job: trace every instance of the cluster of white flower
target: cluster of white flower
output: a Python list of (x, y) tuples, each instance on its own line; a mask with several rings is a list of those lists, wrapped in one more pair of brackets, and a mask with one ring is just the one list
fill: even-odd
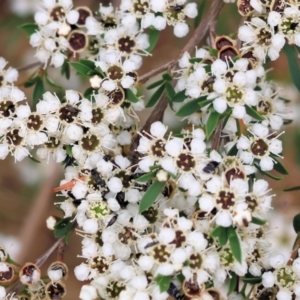
[[(266, 54), (275, 59), (286, 41), (297, 44), (298, 17), (300, 13), (295, 2), (288, 5), (283, 1), (281, 10), (271, 1), (237, 1), (239, 11), (245, 15), (253, 13), (253, 18), (239, 29), (239, 39), (244, 42), (242, 49), (237, 48), (237, 42), (225, 36), (217, 37), (212, 49), (198, 49), (194, 58), (186, 52), (179, 61), (175, 90), (165, 78), (156, 85), (165, 88), (172, 108), (178, 116), (186, 118), (189, 125), (176, 134), (172, 132), (160, 121), (153, 122), (148, 132), (139, 132), (140, 125), (135, 111), (145, 108), (138, 88), (139, 80), (137, 71), (142, 64), (142, 57), (148, 55), (150, 31), (162, 30), (168, 25), (174, 26), (174, 34), (180, 38), (188, 33), (187, 17), (194, 18), (197, 14), (196, 4), (180, 0), (122, 0), (118, 10), (100, 5), (99, 11), (93, 14), (88, 7), (73, 8), (71, 0), (43, 0), (43, 9), (34, 16), (39, 29), (31, 35), (30, 42), (37, 49), (37, 57), (47, 66), (62, 67), (68, 52), (84, 53), (78, 64), (89, 78), (94, 93), (90, 96), (68, 89), (62, 98), (48, 91), (38, 101), (35, 112), (26, 104), (18, 103), (25, 99), (24, 93), (12, 85), (18, 74), (14, 68), (5, 69), (5, 60), (0, 58), (0, 132), (0, 159), (5, 159), (10, 152), (18, 162), (31, 154), (34, 147), (38, 159), (49, 161), (52, 155), (55, 161), (65, 166), (65, 177), (54, 191), (65, 199), (55, 204), (64, 212), (63, 230), (74, 222), (79, 226), (78, 233), (83, 236), (81, 257), (85, 260), (74, 269), (78, 280), (91, 282), (82, 286), (80, 300), (93, 300), (99, 296), (106, 300), (167, 300), (170, 296), (176, 299), (225, 299), (220, 288), (228, 279), (232, 284), (241, 276), (246, 284), (241, 290), (231, 291), (228, 299), (237, 300), (244, 299), (251, 289), (247, 284), (256, 282), (253, 299), (269, 299), (288, 300), (300, 298), (300, 265), (299, 258), (289, 264), (279, 255), (271, 251), (266, 235), (265, 217), (271, 206), (272, 197), (266, 180), (255, 178), (257, 171), (272, 176), (268, 171), (287, 172), (278, 159), (283, 152), (278, 132), (287, 120), (285, 102), (275, 84), (267, 82), (263, 65)], [(65, 290), (61, 280), (65, 275), (66, 267), (51, 265), (47, 274), (52, 281), (46, 286), (36, 274), (23, 274), (22, 282), (33, 284), (38, 293)], [(59, 221), (54, 230), (59, 230)]]
[(149, 48), (148, 34), (143, 32), (143, 30), (150, 27), (158, 31), (164, 30), (168, 24), (174, 27), (174, 34), (178, 37), (185, 37), (189, 31), (189, 27), (185, 20), (188, 18), (195, 18), (198, 12), (196, 3), (190, 3), (186, 4), (186, 0), (122, 0), (119, 9), (115, 11), (113, 7), (100, 5), (99, 11), (93, 12), (87, 7), (80, 6), (73, 8), (73, 0), (42, 0), (43, 6), (35, 15), (35, 21), (38, 27), (29, 39), (32, 46), (37, 48), (36, 56), (45, 66), (49, 64), (57, 68), (62, 66), (66, 58), (76, 53), (82, 53), (82, 57), (97, 57), (102, 62), (111, 63), (115, 63), (115, 59), (120, 60), (124, 58), (128, 59), (135, 69), (139, 68), (141, 64), (140, 57), (134, 54), (149, 55), (146, 48)]
[(238, 36), (242, 42), (242, 49), (252, 50), (255, 57), (261, 61), (265, 60), (267, 55), (272, 60), (276, 60), (279, 56), (279, 54), (285, 43), (300, 46), (300, 28), (299, 24), (300, 18), (299, 4), (298, 1), (273, 1), (251, 0), (249, 4), (238, 5), (240, 13), (245, 16), (251, 16), (251, 19), (239, 28)]

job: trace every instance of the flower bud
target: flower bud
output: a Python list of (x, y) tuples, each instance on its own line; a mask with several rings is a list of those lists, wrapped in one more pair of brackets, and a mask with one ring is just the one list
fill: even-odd
[(37, 265), (33, 263), (26, 263), (22, 268), (19, 273), (20, 280), (23, 284), (30, 285), (35, 285), (39, 281), (41, 276), (41, 272)]

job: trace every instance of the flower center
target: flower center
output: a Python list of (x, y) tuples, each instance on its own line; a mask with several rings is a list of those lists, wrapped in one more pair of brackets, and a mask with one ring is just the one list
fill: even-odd
[(189, 259), (190, 262), (189, 267), (193, 269), (197, 269), (197, 270), (201, 269), (203, 260), (200, 254), (198, 253), (194, 253), (196, 254), (192, 254)]
[(216, 200), (217, 205), (223, 209), (231, 209), (235, 203), (235, 197), (234, 193), (227, 191), (220, 191), (217, 199)]
[(122, 68), (118, 66), (114, 65), (110, 67), (109, 67), (107, 71), (108, 76), (110, 79), (118, 81), (122, 79), (124, 75), (124, 72)]
[(74, 52), (81, 52), (87, 47), (88, 43), (88, 39), (85, 33), (82, 32), (78, 30), (76, 31), (72, 31), (72, 32), (69, 37), (68, 40), (70, 47)]
[(159, 263), (162, 263), (167, 262), (171, 254), (169, 249), (168, 249), (166, 245), (156, 245), (152, 250), (152, 255), (155, 260)]
[(231, 86), (233, 87), (228, 87), (226, 91), (226, 101), (227, 101), (229, 105), (238, 104), (236, 103), (241, 103), (242, 101), (243, 96), (243, 92), (236, 86)]
[(124, 244), (128, 245), (129, 244), (133, 244), (131, 243), (137, 240), (137, 236), (135, 234), (135, 229), (131, 227), (125, 226), (124, 226), (122, 230), (118, 235), (119, 241)]
[(158, 210), (152, 206), (149, 209), (141, 213), (149, 222), (151, 224), (153, 224), (157, 221), (158, 217)]
[(124, 289), (125, 291), (125, 284), (121, 282), (114, 281), (112, 282), (111, 282), (109, 286), (107, 286), (106, 291), (107, 295), (111, 298), (109, 299), (118, 299), (120, 294)]
[(87, 17), (91, 16), (91, 11), (85, 7), (81, 7), (77, 9), (77, 10), (79, 14), (79, 18), (77, 22), (77, 25), (82, 26), (84, 26), (86, 21)]
[(43, 121), (40, 115), (34, 114), (33, 114), (29, 116), (28, 119), (27, 123), (27, 127), (32, 130), (39, 131), (43, 126)]
[(92, 258), (89, 264), (91, 268), (95, 269), (101, 274), (105, 273), (109, 268), (109, 264), (106, 258), (102, 256), (97, 256), (93, 258)]
[(13, 113), (15, 112), (15, 106), (13, 102), (11, 101), (4, 101), (0, 102), (0, 112), (4, 117), (8, 117)]
[(281, 30), (283, 34), (287, 35), (291, 35), (295, 33), (297, 30), (299, 23), (297, 22), (292, 18), (283, 18), (283, 20), (281, 24), (280, 25), (280, 30)]
[(265, 28), (261, 28), (257, 34), (258, 44), (262, 46), (269, 46), (271, 43), (272, 34), (270, 30), (270, 29)]
[(262, 139), (257, 139), (259, 140), (254, 141), (251, 146), (251, 150), (253, 154), (254, 155), (260, 157), (265, 156), (269, 151), (268, 152), (269, 147), (267, 143)]
[(135, 0), (133, 6), (133, 10), (136, 16), (141, 18), (143, 15), (147, 14), (147, 13), (149, 9), (149, 3), (148, 5), (147, 1), (141, 0)]
[(64, 18), (65, 16), (64, 8), (61, 6), (56, 6), (51, 12), (50, 14), (51, 18), (55, 21), (59, 21), (59, 20)]
[(60, 120), (66, 122), (66, 123), (70, 123), (74, 122), (80, 110), (75, 106), (73, 106), (69, 104), (66, 105), (60, 108), (59, 112), (59, 116)]
[(96, 125), (102, 122), (100, 121), (102, 120), (104, 115), (103, 114), (101, 108), (94, 108), (92, 111), (92, 117), (91, 122)]
[(233, 255), (230, 249), (228, 248), (223, 248), (219, 254), (220, 256), (221, 264), (226, 267), (231, 267), (234, 263), (235, 260)]
[(107, 93), (108, 96), (111, 102), (110, 103), (110, 104), (115, 106), (120, 105), (122, 104), (125, 98), (125, 94), (123, 89), (121, 88), (117, 88), (119, 89), (114, 90), (111, 92)]
[(277, 271), (277, 275), (276, 277), (278, 284), (284, 288), (291, 289), (292, 289), (296, 281), (296, 276), (290, 266), (284, 266)]
[(98, 150), (100, 144), (100, 140), (99, 137), (94, 134), (87, 133), (87, 134), (83, 136), (80, 143), (81, 143), (81, 147), (85, 150), (89, 152), (94, 152), (92, 151)]
[(164, 155), (165, 149), (165, 145), (164, 141), (159, 139), (160, 140), (158, 140), (153, 144), (151, 148), (153, 156), (162, 157)]
[(252, 212), (258, 207), (258, 203), (256, 197), (252, 195), (251, 196), (247, 196), (246, 195), (245, 200), (248, 205), (248, 207), (251, 211)]
[(50, 149), (55, 149), (59, 147), (60, 143), (59, 139), (58, 139), (55, 137), (50, 137), (49, 136), (48, 141), (46, 144), (45, 142), (45, 146)]
[(266, 100), (264, 101), (260, 101), (257, 106), (257, 110), (260, 114), (265, 115), (266, 115), (272, 111), (272, 106), (270, 102)]
[(102, 202), (96, 201), (95, 201), (90, 204), (88, 212), (89, 217), (94, 219), (97, 220), (102, 219), (110, 213), (110, 211), (107, 204), (105, 202), (101, 201)]
[(194, 157), (189, 154), (187, 154), (183, 153), (179, 155), (176, 161), (177, 166), (182, 170), (187, 172), (193, 169), (194, 169), (195, 165), (196, 165)]
[(124, 36), (118, 40), (118, 47), (124, 57), (125, 56), (130, 54), (133, 52), (133, 48), (134, 50), (136, 44), (133, 38), (129, 36)]
[(6, 139), (8, 143), (9, 144), (13, 144), (11, 145), (17, 146), (21, 145), (21, 144), (23, 140), (24, 139), (20, 136), (19, 135), (19, 131), (18, 129), (14, 129), (10, 131), (6, 134)]

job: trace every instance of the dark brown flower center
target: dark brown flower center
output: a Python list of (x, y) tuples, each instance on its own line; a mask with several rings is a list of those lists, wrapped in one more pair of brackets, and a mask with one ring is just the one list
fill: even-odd
[(19, 129), (14, 129), (10, 131), (6, 134), (6, 137), (7, 143), (12, 145), (17, 146), (21, 145), (21, 144), (23, 140), (23, 139), (19, 134)]
[(82, 26), (84, 26), (86, 21), (87, 17), (91, 16), (91, 11), (86, 7), (81, 7), (77, 8), (77, 10), (79, 14), (79, 18), (77, 22), (77, 25)]
[(267, 143), (262, 139), (259, 139), (252, 143), (251, 148), (252, 153), (256, 156), (261, 156), (259, 157), (266, 155), (268, 152), (269, 147)]
[(199, 253), (195, 253), (191, 255), (189, 259), (190, 262), (189, 267), (193, 269), (201, 269), (203, 260), (200, 254)]
[(114, 65), (110, 67), (109, 67), (107, 71), (108, 77), (113, 80), (119, 81), (123, 78), (124, 74), (124, 72), (122, 68), (118, 66)]
[(64, 8), (61, 6), (57, 6), (51, 11), (50, 15), (51, 17), (54, 21), (58, 21), (64, 18), (65, 16)]
[(183, 153), (179, 155), (176, 161), (177, 166), (182, 170), (187, 172), (193, 169), (194, 169), (195, 165), (196, 165), (194, 157), (189, 154), (187, 154)]
[(28, 118), (27, 125), (28, 128), (32, 130), (39, 131), (43, 126), (43, 121), (40, 115), (35, 114), (31, 114)]
[(14, 113), (15, 111), (15, 106), (13, 102), (8, 100), (5, 100), (0, 102), (0, 112), (4, 117), (8, 117)]
[(82, 32), (77, 30), (72, 32), (71, 33), (68, 39), (69, 44), (71, 49), (75, 52), (80, 52), (84, 50), (87, 47), (88, 43), (88, 39), (85, 33)]
[(69, 104), (66, 105), (60, 108), (59, 112), (59, 116), (60, 120), (61, 120), (67, 123), (72, 123), (75, 121), (78, 114), (80, 110), (75, 106), (73, 106)]
[(216, 198), (216, 203), (223, 209), (230, 209), (234, 206), (235, 202), (235, 197), (234, 193), (227, 191), (220, 191), (217, 200)]
[(159, 139), (160, 140), (158, 140), (153, 144), (151, 148), (152, 152), (153, 155), (158, 157), (162, 157), (164, 155), (165, 151), (165, 145), (164, 141)]
[(93, 134), (92, 134), (89, 133), (82, 137), (82, 138), (80, 143), (82, 148), (87, 151), (92, 152), (98, 149), (99, 145), (100, 145), (100, 141), (99, 137)]
[(258, 44), (264, 46), (269, 46), (271, 43), (272, 34), (270, 30), (266, 28), (261, 28), (258, 33), (257, 36), (258, 40)]
[(118, 40), (118, 47), (123, 56), (124, 56), (128, 55), (132, 53), (134, 49), (136, 44), (133, 38), (129, 36), (124, 36)]

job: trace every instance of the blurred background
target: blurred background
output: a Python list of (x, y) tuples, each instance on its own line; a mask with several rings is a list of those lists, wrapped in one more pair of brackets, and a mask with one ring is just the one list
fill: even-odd
[[(63, 169), (59, 166), (50, 162), (41, 164), (35, 163), (28, 159), (16, 165), (11, 157), (5, 160), (0, 162), (0, 244), (6, 247), (13, 259), (21, 263), (35, 260), (45, 252), (55, 241), (53, 233), (46, 228), (45, 220), (51, 215), (61, 216), (52, 203), (62, 201), (51, 193), (51, 189), (59, 185), (59, 181), (63, 176)], [(286, 57), (282, 54), (280, 59), (266, 67), (274, 69), (269, 74), (270, 78), (275, 81), (284, 88), (284, 97), (292, 100), (290, 108), (294, 115), (294, 122), (284, 129), (286, 133), (281, 136), (284, 143), (284, 164), (290, 174), (280, 181), (269, 180), (274, 193), (273, 210), (270, 216), (270, 236), (274, 242), (274, 247), (282, 250), (288, 256), (292, 246), (295, 235), (292, 228), (292, 217), (300, 211), (300, 191), (285, 193), (282, 189), (294, 186), (300, 185), (300, 117), (300, 96), (291, 82)], [(0, 55), (9, 61), (9, 65), (16, 68), (20, 68), (36, 61), (35, 52), (31, 47), (26, 36), (18, 27), (23, 24), (33, 22), (33, 14), (39, 7), (39, 0), (1, 0), (0, 5)], [(158, 44), (151, 57), (145, 59), (144, 64), (139, 73), (141, 75), (176, 57), (181, 49), (187, 42), (191, 34), (183, 39), (175, 39), (170, 28), (162, 33)], [(80, 238), (74, 233), (71, 237), (65, 253), (65, 261), (71, 270), (67, 285), (68, 294), (65, 299), (78, 299), (81, 283), (75, 280), (73, 274), (74, 267), (83, 261), (76, 256), (81, 253)], [(217, 24), (217, 35), (226, 34), (233, 37), (240, 22), (241, 18), (236, 12), (236, 5), (225, 5)], [(83, 92), (82, 82), (73, 76), (69, 81), (59, 77), (59, 71), (52, 70), (50, 76), (53, 80), (66, 88), (73, 89)], [(99, 1), (88, 0), (74, 0), (74, 6), (85, 5), (94, 10), (98, 10)], [(22, 85), (36, 69), (20, 72), (17, 85)], [(166, 111), (165, 122), (171, 126), (177, 121), (170, 111)], [(45, 271), (55, 258), (55, 252), (44, 265), (42, 269)], [(27, 96), (27, 100), (31, 102), (32, 88), (23, 89)], [(141, 117), (141, 121), (145, 120), (152, 111), (148, 110)], [(105, 5), (111, 1), (100, 1)], [(113, 2), (117, 5), (118, 1)]]

